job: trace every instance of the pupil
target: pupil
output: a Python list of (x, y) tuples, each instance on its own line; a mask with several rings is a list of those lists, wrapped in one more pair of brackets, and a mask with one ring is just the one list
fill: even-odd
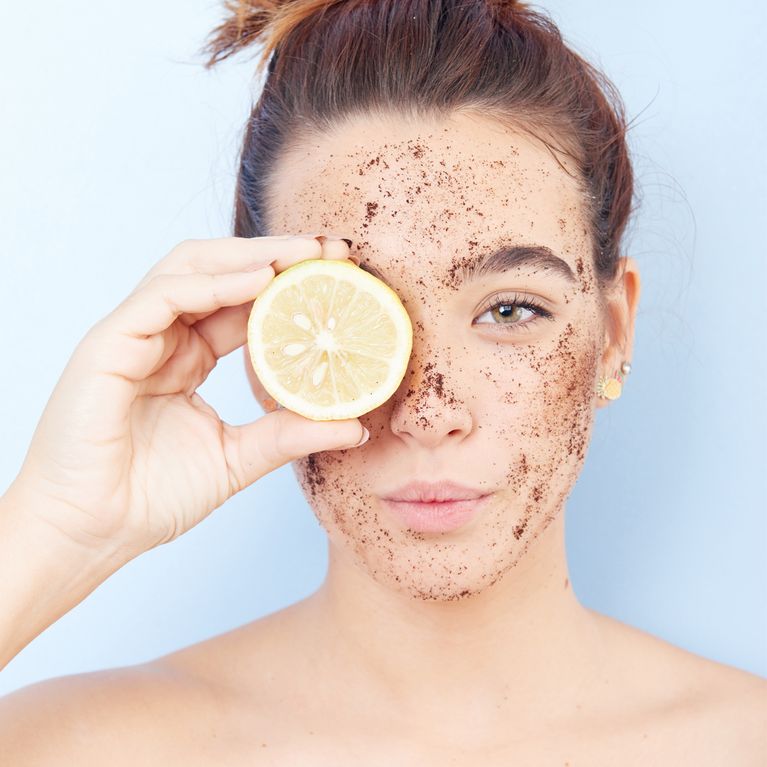
[(502, 318), (514, 318), (515, 312), (517, 308), (515, 304), (501, 304), (493, 311)]

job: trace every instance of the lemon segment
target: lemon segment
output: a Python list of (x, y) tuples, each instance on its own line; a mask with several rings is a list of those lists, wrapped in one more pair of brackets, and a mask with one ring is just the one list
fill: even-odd
[(299, 262), (277, 275), (255, 300), (248, 320), (247, 345), (254, 371), (269, 394), (283, 406), (313, 420), (332, 420), (354, 418), (383, 404), (396, 390), (405, 375), (412, 348), (412, 325), (408, 314), (396, 293), (387, 285), (349, 260), (310, 259)]

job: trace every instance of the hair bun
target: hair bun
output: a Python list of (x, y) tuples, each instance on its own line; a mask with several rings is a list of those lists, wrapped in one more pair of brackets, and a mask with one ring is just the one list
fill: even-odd
[[(297, 27), (316, 14), (321, 14), (329, 8), (339, 4), (342, 0), (224, 0), (224, 7), (227, 18), (209, 34), (207, 41), (199, 52), (208, 56), (204, 66), (209, 69), (222, 60), (242, 50), (263, 38), (264, 49), (256, 69), (261, 69), (274, 50)], [(487, 6), (494, 9), (500, 15), (528, 10), (528, 3), (521, 0), (484, 0)], [(270, 65), (270, 72), (273, 66), (273, 60)]]
[[(295, 2), (295, 0), (225, 0), (224, 5), (226, 17), (222, 23), (212, 30), (200, 52), (209, 57), (203, 66), (209, 69), (219, 62), (259, 41), (278, 13), (285, 6)], [(264, 53), (260, 66), (275, 46), (271, 44)]]

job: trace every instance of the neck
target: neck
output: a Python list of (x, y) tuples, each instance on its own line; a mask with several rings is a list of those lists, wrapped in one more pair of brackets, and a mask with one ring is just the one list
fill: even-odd
[(315, 605), (322, 655), (337, 688), (359, 693), (359, 700), (371, 701), (399, 721), (442, 730), (453, 736), (462, 731), (478, 737), (481, 730), (494, 731), (514, 713), (514, 725), (530, 732), (576, 712), (580, 690), (595, 675), (601, 657), (598, 615), (580, 605), (570, 586), (566, 562), (563, 510), (527, 549), (520, 561), (493, 585), (468, 599), (446, 602), (422, 602), (380, 585), (336, 546), (331, 545), (327, 579), (310, 600)]

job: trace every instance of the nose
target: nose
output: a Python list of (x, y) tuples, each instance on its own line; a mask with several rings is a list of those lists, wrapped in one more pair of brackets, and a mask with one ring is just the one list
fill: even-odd
[(470, 410), (453, 385), (456, 377), (456, 370), (451, 373), (450, 364), (441, 365), (434, 361), (433, 355), (419, 359), (412, 355), (407, 372), (392, 399), (390, 425), (392, 432), (404, 440), (413, 440), (429, 448), (434, 448), (447, 439), (461, 441), (472, 431), (472, 416)]

